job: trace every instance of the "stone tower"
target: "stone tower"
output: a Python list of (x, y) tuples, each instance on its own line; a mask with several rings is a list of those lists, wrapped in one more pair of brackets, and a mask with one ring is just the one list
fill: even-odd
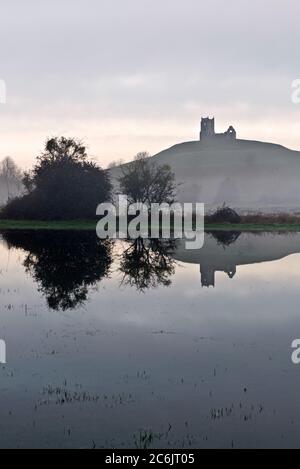
[(201, 119), (201, 123), (200, 140), (205, 140), (203, 139), (209, 138), (207, 139), (214, 137), (215, 133), (215, 120), (214, 118), (210, 119), (208, 116), (207, 118), (203, 118)]
[(215, 118), (210, 119), (209, 117), (205, 118), (201, 118), (201, 122), (200, 141), (207, 140), (213, 140), (213, 141), (217, 140), (221, 142), (232, 141), (236, 140), (237, 136), (235, 129), (231, 126), (230, 126), (226, 132), (222, 133), (216, 133), (215, 130)]

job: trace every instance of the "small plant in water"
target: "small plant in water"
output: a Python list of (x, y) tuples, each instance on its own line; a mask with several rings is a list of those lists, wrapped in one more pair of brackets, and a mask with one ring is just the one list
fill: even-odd
[(161, 438), (161, 434), (155, 434), (153, 431), (149, 430), (140, 430), (138, 435), (134, 434), (134, 439), (135, 447), (138, 449), (146, 449), (150, 448), (154, 441)]

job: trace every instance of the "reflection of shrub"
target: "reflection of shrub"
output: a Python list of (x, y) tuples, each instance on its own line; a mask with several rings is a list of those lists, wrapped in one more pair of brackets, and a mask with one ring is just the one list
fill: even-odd
[(23, 249), (26, 253), (24, 264), (27, 271), (39, 285), (39, 289), (46, 297), (48, 305), (53, 310), (67, 310), (83, 304), (87, 299), (89, 290), (104, 278), (108, 276), (111, 264), (111, 242), (106, 240), (99, 240), (93, 232), (77, 231), (30, 231), (26, 232), (16, 231), (1, 232), (8, 246)]
[(215, 230), (217, 231), (213, 231), (209, 232), (214, 239), (216, 239), (217, 243), (225, 247), (230, 245), (234, 243), (239, 237), (241, 233), (242, 232), (236, 231), (223, 231)]
[(229, 207), (225, 206), (223, 206), (219, 208), (212, 214), (206, 217), (206, 221), (209, 223), (227, 223), (238, 224), (241, 222), (241, 218), (239, 214), (234, 210)]

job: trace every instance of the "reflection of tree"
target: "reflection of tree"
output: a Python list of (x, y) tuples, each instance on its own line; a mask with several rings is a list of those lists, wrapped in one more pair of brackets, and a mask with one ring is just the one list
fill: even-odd
[(20, 248), (29, 252), (24, 262), (25, 268), (39, 285), (39, 290), (46, 296), (49, 307), (56, 310), (66, 310), (82, 304), (86, 301), (89, 288), (96, 285), (102, 278), (108, 275), (111, 264), (111, 244), (107, 241), (101, 241), (91, 232), (74, 232), (58, 231), (52, 232), (41, 231), (37, 232), (7, 232), (2, 234), (9, 246)]
[(232, 244), (237, 241), (237, 240), (241, 234), (241, 232), (239, 231), (222, 231), (217, 230), (208, 232), (217, 242), (218, 244), (223, 246), (224, 248)]
[(176, 240), (160, 240), (154, 239), (144, 240), (140, 238), (130, 242), (130, 246), (124, 251), (121, 257), (120, 270), (124, 275), (122, 283), (132, 286), (135, 286), (138, 290), (143, 291), (149, 288), (155, 288), (159, 285), (168, 286), (171, 284), (170, 276), (174, 275), (175, 269), (175, 262), (173, 255), (176, 245)]

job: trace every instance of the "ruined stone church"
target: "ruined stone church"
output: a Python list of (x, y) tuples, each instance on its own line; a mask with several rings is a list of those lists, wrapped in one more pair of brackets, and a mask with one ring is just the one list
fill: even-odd
[(235, 130), (231, 125), (226, 132), (222, 133), (215, 133), (215, 118), (210, 119), (209, 117), (205, 118), (201, 118), (201, 124), (200, 139), (201, 141), (214, 140), (214, 139), (228, 141), (236, 140), (236, 132)]

